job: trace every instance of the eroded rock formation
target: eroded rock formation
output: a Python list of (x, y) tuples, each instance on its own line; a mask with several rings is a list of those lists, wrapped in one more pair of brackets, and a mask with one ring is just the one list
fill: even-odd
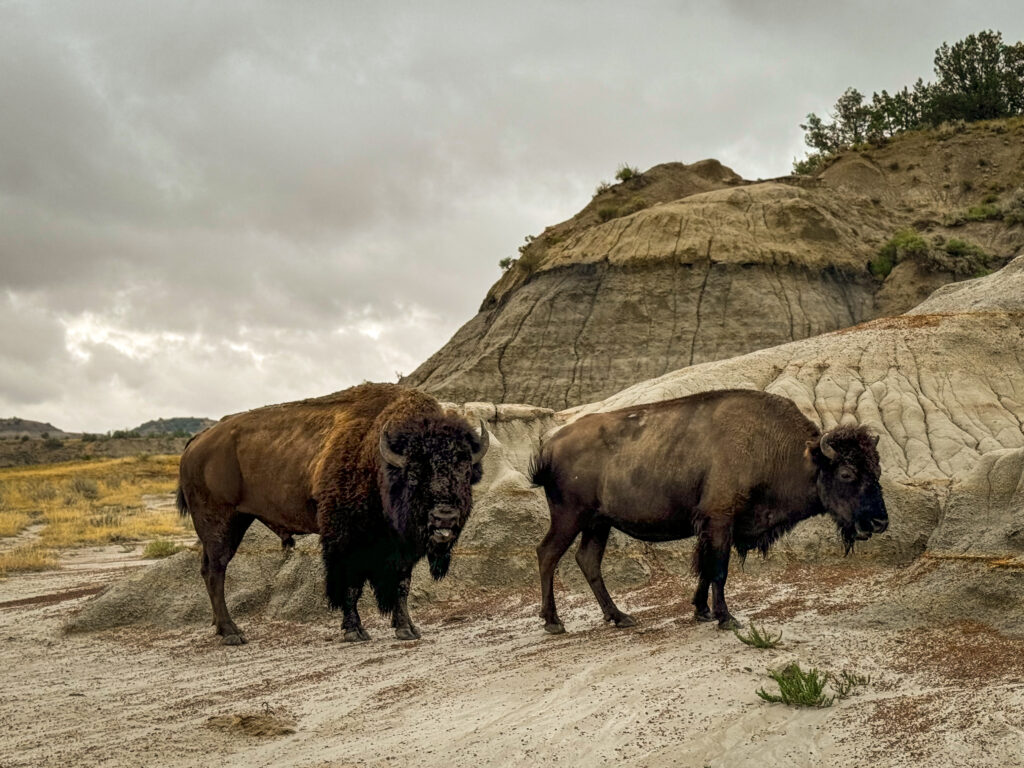
[[(603, 398), (628, 386), (690, 365), (724, 359), (906, 311), (941, 285), (1004, 263), (1024, 246), (1024, 226), (982, 219), (986, 206), (1002, 205), (1024, 181), (1024, 125), (977, 126), (962, 134), (909, 133), (885, 148), (843, 155), (816, 178), (796, 177), (755, 183), (745, 181), (714, 161), (660, 166), (600, 194), (573, 219), (545, 230), (491, 289), (477, 314), (441, 349), (407, 377), (406, 382), (453, 401), (528, 402), (558, 409)], [(867, 267), (894, 233), (912, 227), (927, 239), (933, 257), (919, 254), (896, 265), (882, 283)], [(961, 256), (946, 257), (942, 242), (954, 237), (979, 247), (988, 256), (976, 264)]]

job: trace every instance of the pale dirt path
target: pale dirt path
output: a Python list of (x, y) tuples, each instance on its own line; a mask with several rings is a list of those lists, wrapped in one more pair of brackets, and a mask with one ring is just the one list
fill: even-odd
[[(416, 615), (425, 639), (415, 644), (398, 643), (375, 615), (367, 623), (374, 641), (354, 646), (337, 643), (337, 624), (295, 624), (249, 619), (244, 624), (252, 643), (240, 648), (221, 648), (205, 626), (169, 632), (133, 628), (88, 635), (61, 635), (60, 624), (84, 599), (75, 590), (95, 589), (121, 575), (110, 567), (20, 576), (0, 583), (0, 723), (0, 767), (57, 766), (295, 766), (299, 767), (576, 765), (695, 766), (1010, 766), (1021, 763), (1024, 747), (1024, 641), (1001, 637), (979, 625), (959, 625), (942, 630), (908, 631), (869, 626), (852, 609), (873, 595), (882, 600), (896, 570), (821, 566), (739, 574), (730, 591), (735, 612), (785, 630), (784, 645), (761, 652), (710, 626), (691, 623), (686, 597), (692, 586), (667, 577), (621, 601), (641, 622), (635, 631), (604, 627), (592, 597), (561, 595), (568, 635), (550, 638), (541, 632), (532, 594), (494, 596), (422, 610)], [(791, 662), (871, 673), (872, 685), (828, 710), (800, 710), (762, 703), (753, 691), (769, 682), (763, 668)], [(208, 728), (209, 716), (266, 711), (296, 724), (292, 735), (262, 738)]]

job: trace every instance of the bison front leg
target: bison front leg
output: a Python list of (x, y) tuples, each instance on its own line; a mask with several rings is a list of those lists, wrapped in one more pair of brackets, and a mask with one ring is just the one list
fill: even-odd
[(343, 610), (342, 628), (345, 642), (367, 641), (371, 638), (362, 625), (358, 610), (358, 603), (363, 590), (364, 578), (351, 568), (347, 553), (343, 547), (334, 546), (323, 541), (323, 560), (325, 568), (327, 597), (331, 608)]
[(361, 623), (361, 619), (358, 612), (358, 602), (364, 589), (361, 582), (358, 586), (347, 585), (345, 593), (342, 603), (343, 617), (342, 627), (344, 632), (344, 642), (357, 642), (370, 640), (370, 636)]
[[(698, 586), (694, 596), (695, 616), (698, 621), (707, 621), (712, 618), (717, 619), (720, 629), (731, 629), (743, 626), (730, 613), (725, 600), (724, 589), (727, 577), (732, 544), (731, 526), (712, 518), (701, 527), (695, 552), (695, 564), (699, 577)], [(709, 584), (712, 592), (713, 614), (709, 615), (707, 599)]]
[(417, 640), (421, 638), (421, 634), (417, 627), (412, 623), (408, 610), (407, 601), (410, 589), (411, 574), (406, 574), (399, 582), (397, 588), (397, 598), (395, 608), (392, 615), (392, 624), (397, 639), (406, 641)]

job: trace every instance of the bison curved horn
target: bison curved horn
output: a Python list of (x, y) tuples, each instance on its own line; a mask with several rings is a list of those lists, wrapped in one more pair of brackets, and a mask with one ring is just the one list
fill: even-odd
[(388, 435), (388, 430), (389, 424), (386, 423), (380, 434), (379, 448), (381, 455), (388, 464), (402, 470), (407, 465), (408, 458), (396, 452), (390, 447)]
[(836, 451), (829, 443), (830, 433), (826, 433), (820, 438), (819, 447), (823, 455), (830, 460), (836, 460), (838, 455)]
[(480, 448), (472, 453), (472, 463), (475, 464), (480, 462), (488, 450), (489, 444), (489, 434), (487, 429), (483, 420), (481, 418), (479, 436)]

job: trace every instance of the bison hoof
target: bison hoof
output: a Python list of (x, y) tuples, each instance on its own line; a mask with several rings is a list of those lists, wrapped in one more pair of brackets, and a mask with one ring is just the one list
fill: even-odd
[(728, 616), (725, 618), (719, 620), (718, 628), (721, 630), (733, 630), (742, 628), (744, 625), (733, 616)]
[(239, 646), (247, 643), (246, 638), (240, 633), (223, 634), (221, 641), (221, 645), (232, 646)]
[(361, 627), (358, 628), (346, 630), (344, 634), (344, 642), (358, 642), (369, 641), (370, 637), (366, 630)]
[(714, 616), (709, 609), (706, 608), (702, 609), (695, 609), (694, 617), (697, 622), (709, 622), (714, 620)]
[(544, 629), (547, 633), (555, 635), (561, 634), (565, 633), (565, 629), (563, 625), (559, 622), (549, 622), (544, 625)]
[(616, 628), (624, 628), (635, 627), (637, 623), (633, 617), (627, 614), (621, 614), (618, 616), (613, 618)]
[(421, 636), (420, 632), (414, 627), (410, 626), (410, 627), (395, 628), (395, 635), (398, 640), (408, 641), (419, 640)]

